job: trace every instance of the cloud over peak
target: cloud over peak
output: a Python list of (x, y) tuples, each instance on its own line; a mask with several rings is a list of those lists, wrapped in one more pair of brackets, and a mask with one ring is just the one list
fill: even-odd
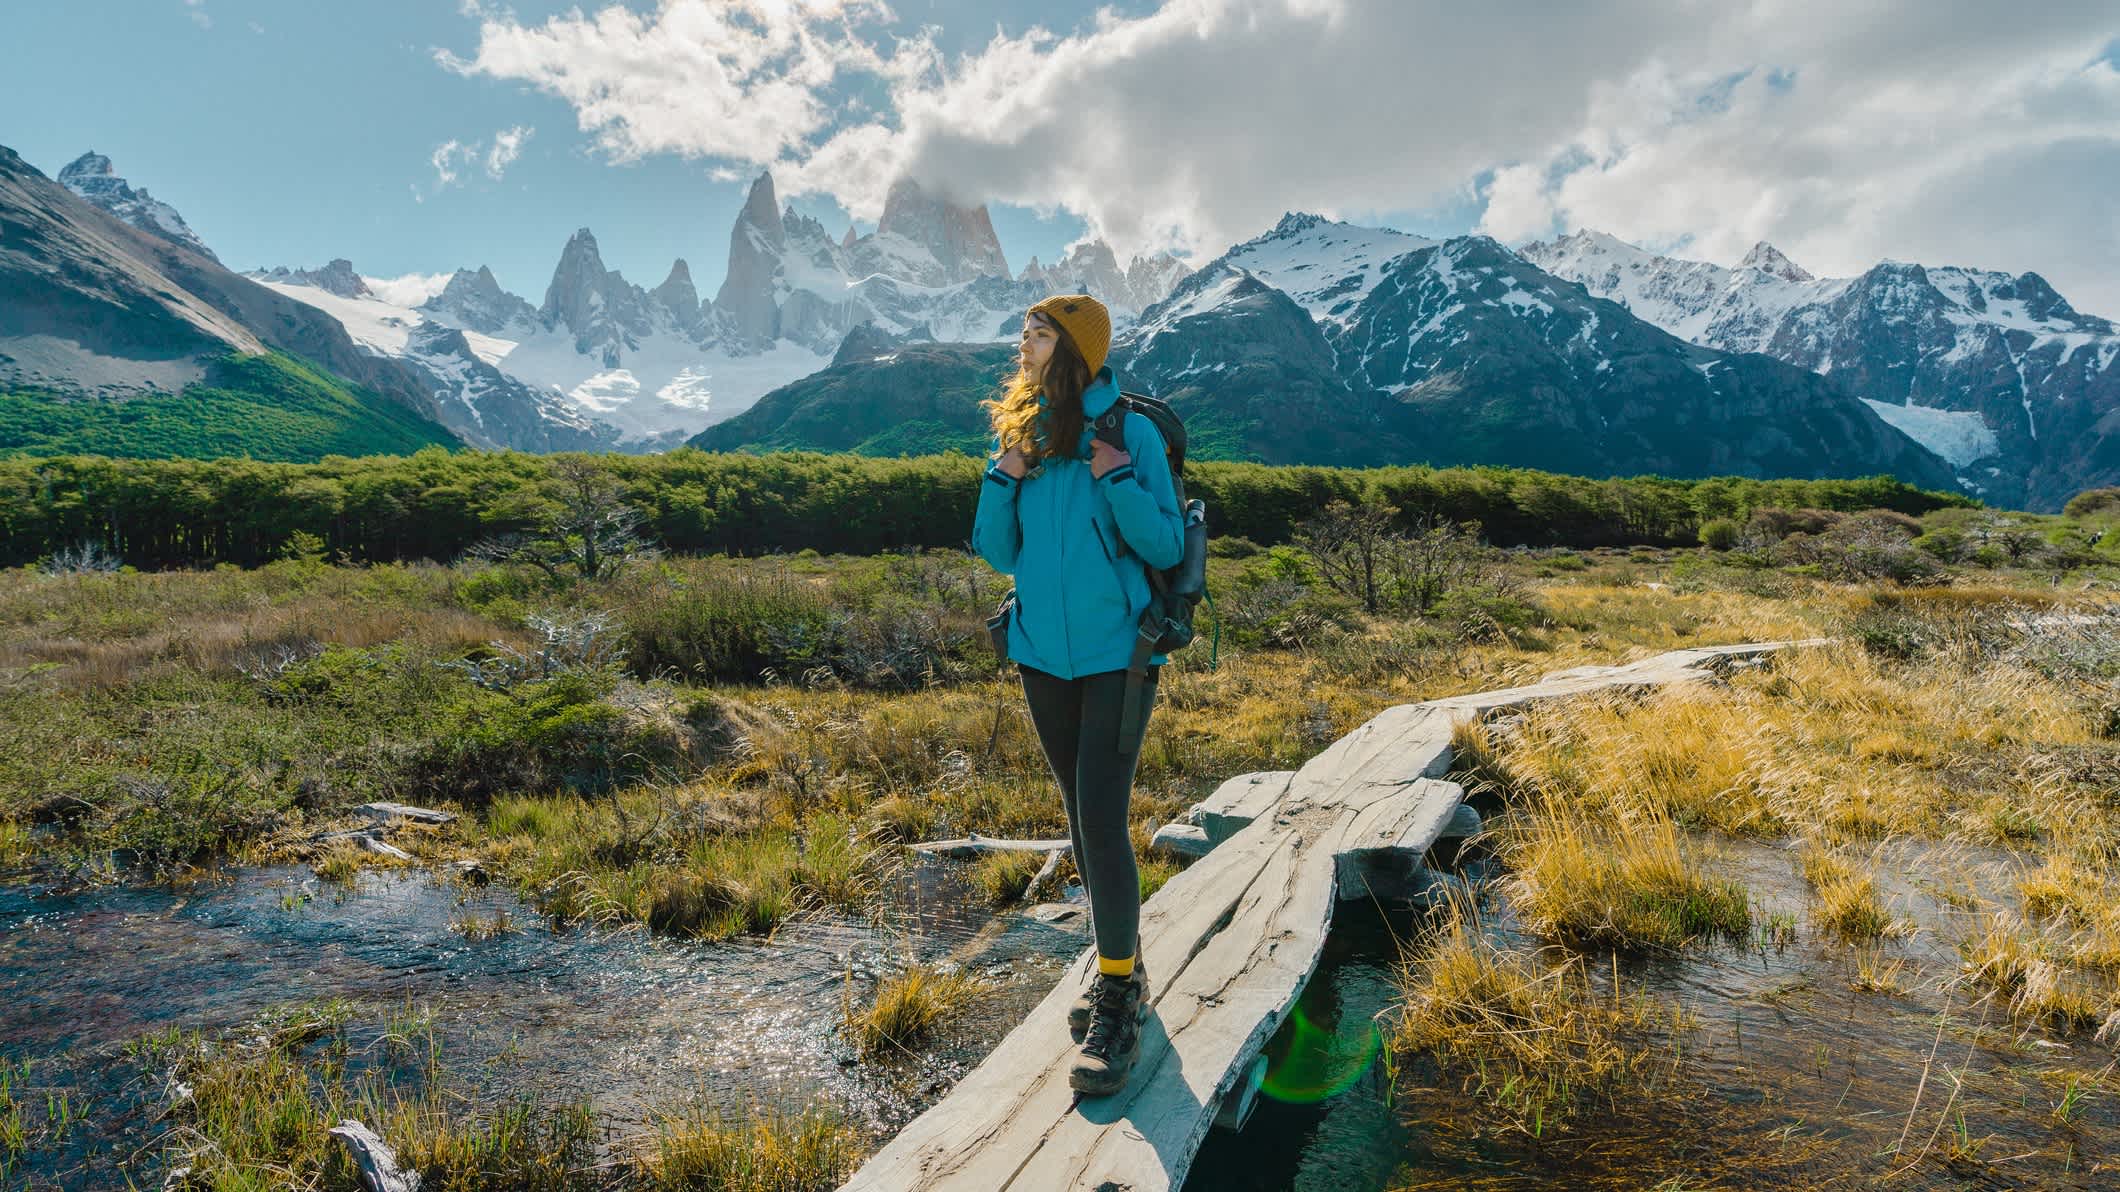
[(892, 178), (909, 174), (944, 195), (1074, 212), (1123, 253), (1161, 247), (1211, 254), (1268, 226), (1283, 211), (1415, 211), (1476, 194), (1481, 230), (1508, 241), (1584, 225), (1730, 262), (1763, 238), (1828, 272), (1852, 272), (1883, 256), (2042, 271), (2089, 306), (2120, 314), (2120, 232), (2103, 197), (2120, 184), (2120, 78), (2106, 52), (2120, 34), (2120, 11), (2088, 0), (2010, 7), (1969, 0), (1769, 0), (1744, 6), (1634, 0), (1579, 6), (1342, 0), (1171, 0), (1139, 17), (1104, 10), (1074, 33), (1028, 28), (950, 58), (878, 0), (665, 0), (649, 15), (615, 5), (532, 24), (480, 7), (476, 51), (440, 61), (463, 74), (519, 80), (566, 100), (595, 144), (616, 160), (666, 152), (711, 159), (716, 170), (770, 166), (783, 193), (830, 193), (861, 219), (877, 215)]

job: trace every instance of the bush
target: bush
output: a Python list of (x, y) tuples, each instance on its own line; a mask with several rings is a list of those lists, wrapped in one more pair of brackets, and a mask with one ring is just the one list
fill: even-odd
[(609, 699), (621, 680), (614, 669), (573, 670), (502, 693), (472, 686), (437, 715), (433, 736), (406, 759), (406, 783), (418, 795), (479, 803), (504, 793), (540, 793), (562, 788), (578, 794), (599, 794), (623, 782), (638, 781), (675, 764), (692, 750), (690, 739), (675, 722), (635, 714)]
[(1873, 510), (1838, 518), (1820, 534), (1794, 530), (1772, 548), (1774, 561), (1787, 566), (1814, 565), (1824, 578), (1846, 582), (1886, 581), (1904, 586), (1940, 582), (1946, 574), (1931, 555), (1914, 547), (1914, 537), (1921, 527), (1912, 518), (1886, 510)]
[(1503, 641), (1513, 634), (1547, 622), (1545, 610), (1514, 584), (1494, 579), (1451, 589), (1433, 608), (1430, 615), (1453, 629), (1460, 639), (1471, 641)]
[(2075, 518), (2088, 517), (2097, 513), (2120, 514), (2120, 485), (2085, 490), (2073, 496), (2063, 507), (2064, 516)]
[(1727, 518), (1714, 518), (1702, 524), (1699, 533), (1700, 542), (1706, 548), (1719, 552), (1727, 551), (1738, 545), (1741, 529), (1734, 520)]
[(1821, 509), (1788, 509), (1773, 507), (1759, 507), (1751, 512), (1739, 537), (1745, 545), (1753, 547), (1770, 547), (1795, 534), (1814, 535), (1821, 534), (1840, 519), (1841, 514)]

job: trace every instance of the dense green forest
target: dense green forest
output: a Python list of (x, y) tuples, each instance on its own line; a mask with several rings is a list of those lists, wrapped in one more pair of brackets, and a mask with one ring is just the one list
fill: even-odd
[[(298, 530), (349, 560), (452, 559), (485, 536), (538, 526), (559, 501), (553, 466), (566, 457), (425, 447), (408, 456), (332, 456), (307, 464), (238, 459), (121, 459), (80, 455), (0, 458), (0, 565), (21, 565), (67, 547), (93, 542), (138, 567), (252, 565), (274, 558)], [(1333, 499), (1387, 502), (1408, 525), (1425, 516), (1477, 522), (1494, 545), (1692, 545), (1706, 520), (1745, 517), (1753, 508), (1888, 509), (1910, 514), (1976, 503), (1962, 496), (1919, 490), (1887, 476), (1840, 480), (1670, 479), (1657, 477), (1593, 480), (1518, 469), (1401, 467), (1362, 469), (1199, 461), (1187, 466), (1188, 494), (1207, 500), (1214, 535), (1276, 545)], [(831, 554), (967, 545), (982, 460), (962, 453), (893, 459), (816, 453), (724, 454), (685, 448), (664, 454), (572, 456), (592, 461), (645, 516), (641, 528), (656, 544), (674, 552), (754, 555), (807, 547)]]
[(82, 398), (39, 392), (0, 392), (0, 455), (50, 455), (84, 453), (134, 458), (247, 458), (310, 463), (331, 455), (404, 454), (429, 445), (456, 446), (459, 441), (443, 427), (389, 399), (339, 379), (294, 356), (275, 352), (261, 355), (232, 354), (211, 363), (205, 380), (174, 394), (152, 394), (120, 400)]

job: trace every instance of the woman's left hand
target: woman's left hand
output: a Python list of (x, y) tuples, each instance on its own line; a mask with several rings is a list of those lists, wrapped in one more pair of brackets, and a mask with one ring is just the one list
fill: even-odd
[(1109, 471), (1131, 462), (1130, 454), (1101, 439), (1093, 439), (1092, 444), (1093, 455), (1090, 464), (1093, 477), (1101, 479)]

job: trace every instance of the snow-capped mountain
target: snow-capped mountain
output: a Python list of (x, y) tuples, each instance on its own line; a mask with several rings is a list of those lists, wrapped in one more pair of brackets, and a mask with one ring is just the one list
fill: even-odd
[(1099, 238), (1073, 244), (1059, 261), (1047, 267), (1033, 257), (1016, 280), (1042, 285), (1048, 293), (1088, 293), (1100, 298), (1121, 322), (1165, 298), (1188, 271), (1183, 263), (1167, 253), (1134, 257), (1125, 269), (1120, 268), (1115, 251)]
[(1327, 324), (1341, 324), (1378, 283), (1386, 267), (1404, 254), (1433, 245), (1434, 241), (1395, 230), (1359, 227), (1308, 213), (1289, 213), (1269, 232), (1231, 248), (1222, 261), (1245, 271), (1293, 297), (1314, 319)]
[(1524, 248), (1523, 256), (1691, 342), (1737, 352), (1758, 352), (1831, 376), (1888, 421), (1953, 464), (1966, 488), (2002, 505), (2056, 510), (2074, 491), (2120, 481), (2120, 334), (2109, 320), (2078, 313), (2038, 275), (1884, 262), (1854, 278), (1816, 278), (1763, 242), (1734, 268), (1661, 256), (1599, 232), (1586, 231)]
[(438, 293), (420, 305), (420, 310), (449, 325), (491, 336), (499, 335), (512, 328), (526, 332), (538, 320), (538, 311), (525, 300), (503, 290), (489, 268), (482, 265), (476, 270), (457, 269)]
[(338, 297), (347, 299), (375, 296), (364, 278), (354, 271), (351, 261), (345, 258), (336, 258), (320, 269), (291, 270), (283, 266), (252, 274), (255, 280), (316, 288)]
[(568, 401), (500, 370), (496, 363), (515, 347), (514, 342), (468, 330), (384, 299), (342, 258), (321, 269), (256, 271), (247, 276), (274, 292), (318, 310), (336, 320), (360, 350), (407, 366), (428, 391), (443, 424), (473, 445), (490, 448), (509, 446), (540, 451), (609, 449), (620, 437), (612, 427), (599, 425)]
[(1167, 399), (1228, 417), (1258, 458), (1291, 463), (1290, 445), (1311, 461), (1497, 463), (1593, 476), (1635, 472), (1809, 477), (1892, 472), (1916, 483), (1949, 488), (1951, 473), (1937, 458), (1825, 377), (1763, 357), (1731, 353), (1684, 342), (1476, 235), (1438, 242), (1291, 213), (1265, 235), (1242, 244), (1186, 280), (1116, 340), (1112, 355), (1123, 371)]
[(111, 159), (90, 150), (63, 168), (57, 176), (57, 181), (80, 197), (135, 228), (163, 238), (199, 254), (218, 264), (218, 259), (191, 229), (174, 207), (151, 197), (146, 188), (133, 190), (124, 178), (115, 175)]

